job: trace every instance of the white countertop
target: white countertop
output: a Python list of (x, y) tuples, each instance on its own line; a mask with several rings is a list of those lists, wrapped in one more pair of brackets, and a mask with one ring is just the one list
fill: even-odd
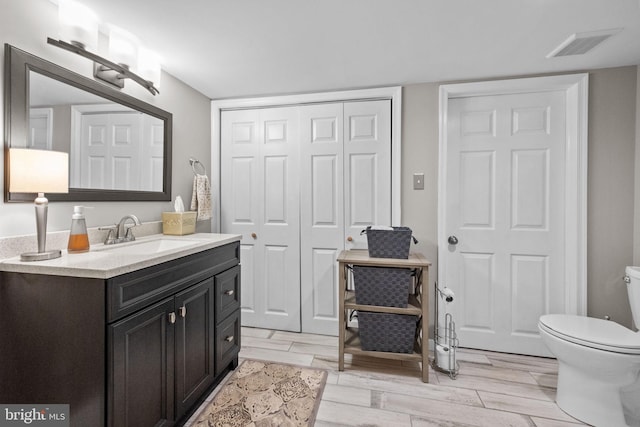
[[(26, 262), (21, 261), (19, 256), (0, 261), (0, 271), (50, 275), (94, 278), (105, 279), (127, 273), (230, 243), (241, 240), (241, 236), (232, 234), (202, 233), (197, 233), (183, 236), (153, 235), (138, 238), (133, 242), (121, 243), (113, 245), (92, 245), (89, 252), (74, 254), (70, 254), (64, 249), (61, 257), (53, 260)], [(157, 247), (148, 251), (136, 249), (154, 247), (154, 241), (158, 241)], [(165, 249), (159, 243), (169, 243)]]

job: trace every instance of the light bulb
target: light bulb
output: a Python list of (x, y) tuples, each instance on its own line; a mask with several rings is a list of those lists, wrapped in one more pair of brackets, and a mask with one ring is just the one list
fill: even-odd
[(60, 40), (67, 41), (77, 46), (81, 46), (87, 50), (96, 50), (98, 41), (98, 31), (99, 21), (97, 15), (88, 7), (73, 0), (59, 0), (58, 5), (59, 33)]

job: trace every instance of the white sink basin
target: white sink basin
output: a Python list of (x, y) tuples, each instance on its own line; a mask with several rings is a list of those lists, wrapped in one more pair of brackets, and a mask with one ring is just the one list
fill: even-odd
[(188, 240), (164, 238), (160, 238), (154, 240), (120, 244), (109, 245), (104, 247), (103, 251), (111, 252), (120, 254), (131, 255), (151, 255), (160, 253), (179, 249), (199, 243), (199, 240)]

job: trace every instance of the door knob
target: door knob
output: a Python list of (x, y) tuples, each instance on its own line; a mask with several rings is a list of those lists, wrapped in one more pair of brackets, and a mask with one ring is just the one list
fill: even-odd
[(353, 237), (352, 236), (348, 236), (346, 240), (349, 242), (352, 242), (353, 241)]
[(254, 239), (257, 239), (257, 235), (254, 231), (254, 233), (251, 233), (251, 237)]
[(457, 245), (459, 241), (455, 235), (452, 235), (448, 237), (448, 243), (451, 245)]

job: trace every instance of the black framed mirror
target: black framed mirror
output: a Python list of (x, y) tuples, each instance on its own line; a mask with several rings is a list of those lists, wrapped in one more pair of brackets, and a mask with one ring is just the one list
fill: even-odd
[(70, 201), (171, 201), (172, 114), (142, 101), (5, 43), (5, 202), (33, 202), (35, 194), (9, 192), (7, 184), (8, 166), (8, 149), (13, 147), (65, 151), (69, 153), (69, 192), (64, 194), (47, 194), (49, 200)]

